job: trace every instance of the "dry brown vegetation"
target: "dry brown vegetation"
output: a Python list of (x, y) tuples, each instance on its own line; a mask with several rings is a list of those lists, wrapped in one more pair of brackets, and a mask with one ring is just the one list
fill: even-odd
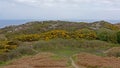
[(107, 55), (108, 56), (120, 57), (120, 47), (114, 47), (109, 49), (105, 52)]
[(120, 68), (120, 58), (110, 57), (102, 57), (98, 56), (85, 53), (80, 53), (82, 54), (78, 54), (76, 57), (76, 64), (80, 66), (83, 65), (81, 66), (85, 66), (89, 68)]
[(3, 67), (4, 68), (68, 68), (67, 65), (68, 67), (68, 62), (66, 58), (62, 58), (58, 57), (53, 54), (49, 53), (40, 53), (42, 54), (38, 54), (32, 57), (25, 57), (21, 59), (15, 61), (11, 63), (7, 66)]

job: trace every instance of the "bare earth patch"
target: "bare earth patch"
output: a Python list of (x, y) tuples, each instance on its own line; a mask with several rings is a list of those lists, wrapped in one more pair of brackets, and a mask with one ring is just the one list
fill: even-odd
[(68, 60), (65, 58), (56, 58), (54, 54), (48, 53), (41, 53), (43, 54), (39, 54), (32, 57), (25, 57), (21, 59), (17, 60), (13, 62), (7, 66), (3, 67), (4, 68), (69, 68), (67, 67), (68, 63)]
[(80, 53), (82, 54), (78, 54), (76, 57), (77, 59), (76, 60), (76, 64), (80, 66), (82, 65), (83, 66), (90, 68), (120, 68), (120, 58), (110, 57), (102, 57), (94, 55), (93, 55), (86, 53)]

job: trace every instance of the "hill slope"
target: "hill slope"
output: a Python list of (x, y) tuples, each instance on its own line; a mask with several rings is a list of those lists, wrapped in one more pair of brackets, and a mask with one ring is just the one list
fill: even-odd
[[(58, 21), (35, 21), (33, 22), (28, 22), (28, 23), (16, 26), (10, 26), (0, 29), (0, 65), (2, 65), (14, 59), (19, 58), (26, 55), (32, 55), (39, 54), (40, 52), (40, 57), (39, 55), (31, 57), (21, 59), (12, 63), (6, 67), (4, 68), (24, 68), (28, 67), (35, 68), (59, 68), (65, 68), (69, 66), (71, 67), (71, 63), (69, 58), (76, 54), (83, 52), (85, 52), (95, 54), (101, 56), (109, 56), (120, 57), (120, 52), (119, 48), (115, 49), (113, 49), (110, 51), (108, 50), (114, 47), (119, 47), (120, 45), (120, 33), (118, 25), (109, 23), (110, 22), (103, 21), (99, 21), (91, 23), (80, 22), (76, 22)], [(43, 53), (44, 52), (48, 52), (56, 54), (57, 56), (47, 57), (48, 55), (43, 56), (41, 60), (41, 53)], [(74, 64), (73, 58), (71, 61), (72, 61), (72, 65), (75, 67), (77, 67), (79, 66)], [(47, 63), (49, 65), (44, 65)], [(109, 51), (106, 53), (104, 52)], [(23, 61), (26, 60), (26, 62)], [(62, 60), (60, 59), (63, 58)], [(56, 60), (57, 58), (57, 62)]]
[(28, 23), (16, 26), (8, 26), (4, 28), (1, 28), (0, 31), (0, 35), (4, 35), (3, 34), (8, 37), (10, 36), (22, 34), (32, 34), (39, 33), (37, 34), (41, 33), (51, 30), (66, 30), (71, 32), (77, 30), (81, 29), (86, 28), (94, 30), (97, 30), (101, 28), (104, 28), (112, 30), (119, 30), (119, 27), (117, 25), (109, 23), (110, 22), (103, 21), (99, 21), (91, 23), (79, 22), (74, 22), (60, 21), (36, 21), (32, 22), (28, 22)]

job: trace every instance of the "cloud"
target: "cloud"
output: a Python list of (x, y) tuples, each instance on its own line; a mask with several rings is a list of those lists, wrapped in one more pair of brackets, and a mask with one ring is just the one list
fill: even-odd
[(85, 19), (94, 18), (92, 19), (97, 18), (107, 18), (111, 17), (115, 19), (116, 17), (119, 18), (120, 14), (120, 0), (0, 0), (0, 14), (2, 17), (3, 18), (11, 18), (9, 19), (14, 18), (12, 19), (17, 18), (28, 18), (28, 19), (45, 17), (50, 19), (57, 18), (57, 19), (62, 18), (83, 18)]
[(63, 7), (61, 8), (65, 7), (69, 7), (73, 8), (71, 7), (82, 8), (90, 8), (88, 7), (95, 8), (120, 8), (120, 3), (119, 5), (120, 1), (120, 0), (4, 0), (2, 1), (7, 1), (12, 3), (13, 2), (17, 4), (20, 3), (18, 4), (22, 4), (35, 7), (42, 7), (46, 8), (47, 6), (47, 8), (52, 7)]
[(63, 7), (70, 6), (68, 7), (75, 6), (77, 7), (78, 5), (79, 7), (82, 6), (104, 6), (104, 7), (108, 6), (109, 7), (114, 6), (115, 7), (120, 6), (119, 4), (120, 0), (12, 0), (15, 2), (24, 4), (29, 5), (31, 5), (37, 7), (43, 7), (41, 6), (47, 7), (51, 7), (55, 6), (59, 7)]

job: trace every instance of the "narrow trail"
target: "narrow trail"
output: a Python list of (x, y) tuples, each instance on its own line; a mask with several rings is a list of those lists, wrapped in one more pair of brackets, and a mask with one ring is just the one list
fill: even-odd
[(81, 68), (75, 64), (74, 60), (70, 57), (71, 63), (74, 68)]
[(70, 57), (71, 63), (71, 65), (75, 68), (87, 68), (85, 67), (76, 65), (73, 59)]

